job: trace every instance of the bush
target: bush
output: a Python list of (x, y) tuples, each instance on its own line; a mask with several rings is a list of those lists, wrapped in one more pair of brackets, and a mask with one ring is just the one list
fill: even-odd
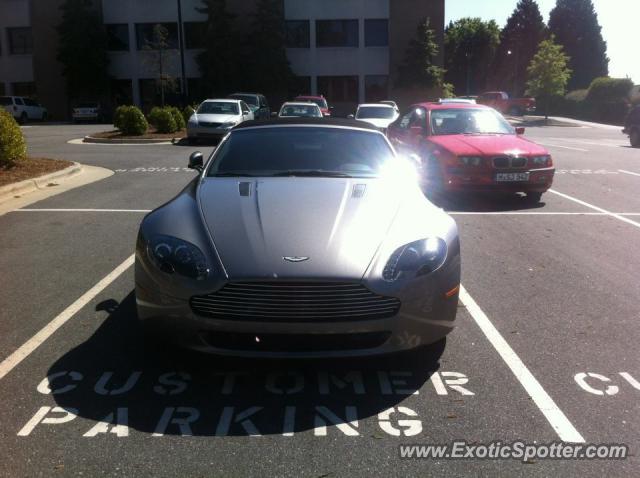
[(135, 106), (121, 106), (116, 111), (114, 118), (114, 125), (118, 129), (125, 135), (139, 136), (144, 134), (148, 128), (148, 123), (142, 112)]
[(20, 127), (11, 114), (0, 108), (0, 167), (9, 167), (13, 166), (20, 161), (25, 159), (26, 155), (26, 144)]
[(172, 133), (176, 131), (177, 127), (173, 116), (171, 112), (168, 108), (154, 108), (150, 114), (150, 120), (156, 129), (158, 133)]
[(181, 111), (176, 107), (170, 107), (169, 109), (173, 117), (176, 127), (176, 131), (183, 130), (186, 126), (186, 122), (183, 117)]
[(185, 124), (187, 124), (190, 118), (195, 112), (197, 107), (188, 105), (183, 109), (182, 114)]
[(590, 102), (596, 103), (615, 102), (624, 99), (629, 99), (632, 90), (634, 85), (630, 79), (626, 78), (622, 79), (618, 78), (601, 77), (593, 80), (589, 88), (586, 99)]

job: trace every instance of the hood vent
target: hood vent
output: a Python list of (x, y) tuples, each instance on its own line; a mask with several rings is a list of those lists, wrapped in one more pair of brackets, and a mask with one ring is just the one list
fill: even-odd
[(238, 185), (240, 197), (241, 196), (247, 197), (251, 195), (251, 183), (249, 182), (240, 182)]
[(366, 189), (366, 184), (356, 184), (353, 186), (352, 197), (353, 198), (361, 198), (364, 196)]

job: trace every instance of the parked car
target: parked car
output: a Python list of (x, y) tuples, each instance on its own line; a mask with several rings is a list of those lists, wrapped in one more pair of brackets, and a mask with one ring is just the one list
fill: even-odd
[(479, 95), (475, 101), (479, 104), (483, 104), (491, 107), (499, 111), (504, 114), (508, 114), (516, 116), (536, 111), (536, 102), (535, 98), (510, 98), (507, 92), (500, 91), (494, 92), (486, 92)]
[(392, 105), (387, 104), (377, 103), (370, 103), (368, 104), (362, 104), (358, 106), (355, 116), (356, 120), (364, 121), (376, 127), (385, 133), (389, 125), (397, 119), (399, 115)]
[(331, 112), (332, 108), (328, 105), (326, 100), (323, 95), (318, 96), (310, 95), (299, 95), (293, 100), (300, 102), (313, 102), (317, 104), (320, 108), (322, 112), (323, 116), (328, 117), (326, 116), (331, 116)]
[(631, 146), (635, 148), (640, 148), (640, 105), (633, 108), (629, 113), (625, 121), (625, 125), (623, 131), (623, 133), (628, 135), (630, 140)]
[(378, 103), (385, 104), (392, 106), (399, 114), (400, 111), (398, 106), (396, 102), (391, 100), (383, 100)]
[(84, 121), (91, 122), (89, 121), (99, 122), (103, 121), (103, 112), (100, 103), (96, 102), (89, 101), (87, 102), (81, 102), (75, 105), (72, 110), (72, 121), (76, 123)]
[(254, 115), (254, 119), (269, 118), (271, 115), (271, 111), (267, 100), (264, 95), (257, 93), (234, 93), (227, 98), (240, 100), (244, 101), (249, 107)]
[(282, 106), (277, 117), (283, 118), (290, 117), (323, 117), (320, 107), (316, 104), (311, 102), (285, 102)]
[(453, 329), (457, 309), (460, 278), (460, 247), (455, 220), (425, 198), (418, 185), (412, 164), (397, 156), (384, 135), (368, 124), (345, 120), (310, 118), (289, 118), (244, 123), (233, 129), (205, 162), (201, 152), (192, 153), (188, 166), (198, 171), (198, 177), (174, 199), (145, 216), (140, 227), (136, 246), (135, 273), (137, 316), (143, 327), (183, 346), (205, 352), (229, 355), (267, 357), (309, 357), (362, 356), (416, 349), (440, 340)]
[(233, 127), (245, 121), (254, 120), (254, 114), (248, 105), (244, 101), (236, 99), (208, 99), (201, 103), (194, 114), (189, 119), (187, 125), (187, 138), (190, 143), (193, 143), (199, 139), (219, 139), (226, 135)]
[(13, 116), (18, 122), (23, 124), (30, 120), (36, 120), (45, 121), (48, 117), (48, 110), (31, 98), (15, 96), (0, 96), (0, 106), (13, 115)]
[(421, 164), (422, 175), (427, 187), (446, 192), (455, 191), (524, 192), (530, 202), (537, 203), (543, 194), (551, 187), (555, 171), (551, 155), (545, 148), (523, 137), (524, 128), (514, 128), (494, 109), (482, 105), (422, 103), (411, 106), (388, 130), (389, 139), (399, 151), (417, 156)]

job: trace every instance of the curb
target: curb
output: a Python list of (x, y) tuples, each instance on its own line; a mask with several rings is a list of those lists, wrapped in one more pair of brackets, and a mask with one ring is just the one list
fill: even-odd
[(64, 180), (81, 173), (82, 171), (82, 165), (74, 161), (73, 165), (62, 170), (51, 173), (35, 178), (26, 180), (0, 187), (0, 203), (1, 203), (14, 198), (14, 196), (26, 194), (39, 189), (46, 189), (51, 182), (57, 180)]
[(99, 138), (94, 137), (90, 136), (86, 136), (83, 139), (83, 143), (102, 144), (160, 144), (173, 143), (176, 138), (154, 139), (143, 138), (137, 139), (121, 139)]

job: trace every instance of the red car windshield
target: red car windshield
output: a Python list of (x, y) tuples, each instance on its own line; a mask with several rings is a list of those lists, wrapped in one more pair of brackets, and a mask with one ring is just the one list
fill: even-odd
[(458, 108), (454, 109), (440, 109), (431, 111), (431, 117), (430, 121), (432, 133), (436, 135), (481, 134), (515, 134), (515, 131), (500, 114), (492, 110), (486, 109), (465, 109)]

